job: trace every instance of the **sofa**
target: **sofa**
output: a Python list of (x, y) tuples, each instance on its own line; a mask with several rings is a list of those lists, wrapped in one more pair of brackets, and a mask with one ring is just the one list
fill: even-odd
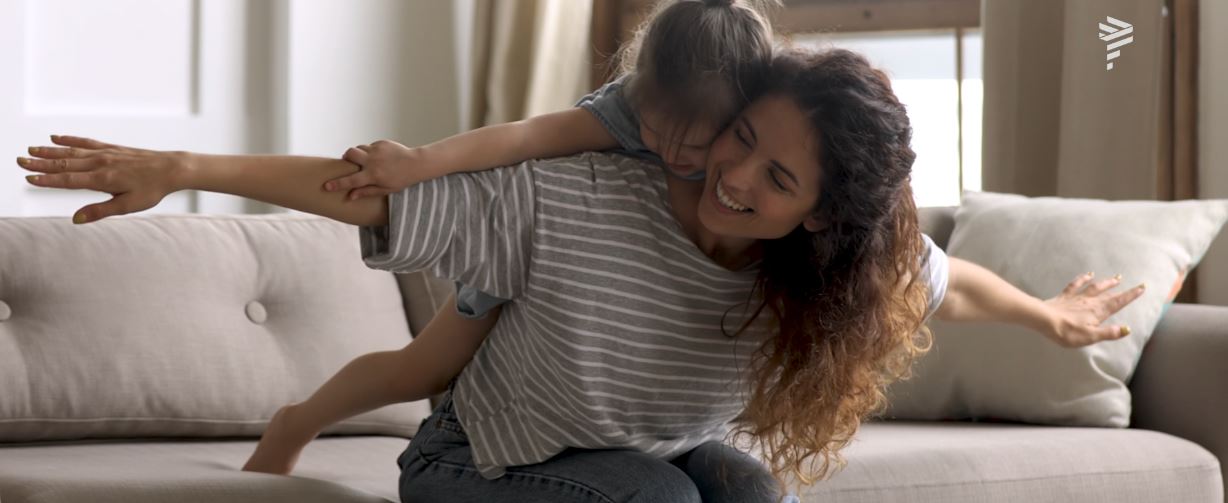
[[(390, 406), (336, 425), (307, 447), (291, 477), (239, 471), (272, 413), (282, 404), (302, 399), (355, 355), (402, 347), (448, 297), (450, 283), (418, 273), (401, 275), (366, 269), (360, 261), (357, 228), (308, 215), (291, 213), (268, 215), (136, 215), (76, 227), (63, 217), (0, 217), (0, 503), (114, 502), (365, 502), (398, 501), (396, 459), (431, 409), (426, 401)], [(1133, 417), (1128, 429), (1056, 427), (995, 422), (874, 420), (865, 423), (845, 453), (849, 464), (840, 473), (801, 492), (803, 502), (1224, 502), (1222, 459), (1228, 452), (1228, 307), (1176, 304), (1167, 312), (1147, 347), (1132, 381)], [(954, 208), (923, 208), (923, 230), (944, 247), (953, 225)]]

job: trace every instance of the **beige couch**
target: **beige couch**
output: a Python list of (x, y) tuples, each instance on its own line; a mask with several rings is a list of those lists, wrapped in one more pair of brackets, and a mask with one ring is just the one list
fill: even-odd
[[(331, 429), (308, 447), (292, 478), (240, 472), (268, 416), (281, 404), (302, 399), (351, 358), (365, 352), (399, 348), (423, 325), (447, 292), (447, 284), (418, 274), (398, 276), (362, 267), (355, 227), (302, 215), (263, 216), (144, 216), (115, 218), (75, 227), (65, 218), (0, 218), (0, 503), (107, 502), (398, 501), (396, 458), (429, 410), (427, 403), (403, 404), (360, 416)], [(1133, 379), (1135, 428), (1120, 430), (954, 422), (869, 422), (848, 451), (848, 469), (803, 493), (803, 501), (880, 502), (1223, 502), (1220, 458), (1228, 454), (1228, 308), (1176, 304), (1161, 323)], [(923, 215), (926, 232), (943, 245), (953, 225), (951, 209), (927, 209)]]

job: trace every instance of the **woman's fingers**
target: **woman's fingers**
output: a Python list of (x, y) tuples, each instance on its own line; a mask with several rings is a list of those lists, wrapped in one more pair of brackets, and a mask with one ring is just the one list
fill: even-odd
[(70, 189), (86, 189), (113, 193), (117, 191), (110, 176), (105, 172), (92, 171), (90, 172), (75, 172), (34, 175), (27, 176), (27, 181), (34, 185), (42, 187)]
[(1094, 272), (1088, 272), (1077, 277), (1065, 287), (1062, 293), (1068, 295), (1073, 295), (1075, 294), (1094, 277)]
[(125, 193), (111, 198), (110, 200), (85, 206), (78, 210), (73, 217), (73, 223), (78, 224), (93, 222), (107, 217), (121, 215), (131, 213), (138, 210), (138, 208), (132, 208), (129, 203), (130, 199), (129, 194)]
[(35, 159), (20, 157), (17, 160), (17, 164), (27, 170), (45, 173), (54, 173), (88, 171), (95, 169), (103, 165), (102, 158), (97, 157), (77, 158)]
[(1114, 296), (1107, 301), (1108, 316), (1116, 313), (1145, 293), (1146, 284), (1142, 284)]
[(36, 158), (47, 159), (80, 158), (88, 158), (101, 152), (99, 151), (73, 147), (61, 147), (36, 146), (28, 148), (28, 154)]
[(124, 148), (117, 145), (111, 144), (88, 138), (64, 135), (51, 135), (52, 142), (58, 145), (70, 147), (76, 147), (88, 149)]
[(1121, 280), (1121, 274), (1114, 277), (1099, 281), (1093, 283), (1084, 290), (1083, 294), (1089, 296), (1097, 296), (1106, 291), (1118, 285)]

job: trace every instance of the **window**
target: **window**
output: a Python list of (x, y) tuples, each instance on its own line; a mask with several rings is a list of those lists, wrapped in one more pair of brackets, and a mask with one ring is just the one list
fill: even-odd
[(913, 170), (913, 188), (918, 206), (958, 206), (962, 189), (981, 190), (981, 127), (982, 105), (981, 40), (980, 29), (952, 29), (829, 33), (795, 37), (798, 44), (817, 48), (840, 47), (861, 53), (890, 76), (894, 91), (907, 109), (913, 131), (912, 146), (917, 155)]

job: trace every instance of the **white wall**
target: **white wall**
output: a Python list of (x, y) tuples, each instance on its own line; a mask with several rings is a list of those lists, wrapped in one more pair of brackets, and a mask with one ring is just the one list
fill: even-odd
[[(9, 70), (0, 82), (0, 148), (10, 159), (23, 154), (25, 145), (49, 144), (48, 134), (77, 134), (140, 147), (226, 153), (288, 153), (337, 157), (349, 146), (386, 138), (409, 144), (427, 143), (459, 131), (458, 50), (467, 38), (472, 6), (445, 1), (357, 0), (105, 0), (0, 0), (0, 16), (9, 28), (0, 31), (0, 66)], [(23, 171), (11, 163), (0, 171), (0, 215), (69, 215), (81, 206), (110, 198), (104, 193), (42, 189), (26, 184)], [(151, 212), (260, 212), (268, 208), (236, 197), (214, 194), (179, 193), (168, 198)]]
[[(1228, 85), (1228, 33), (1223, 29), (1228, 26), (1228, 3), (1223, 0), (1202, 0), (1200, 5), (1199, 78), (1199, 177), (1201, 198), (1228, 198)], [(1199, 267), (1198, 276), (1199, 302), (1209, 304), (1228, 305), (1228, 227), (1215, 241)]]

